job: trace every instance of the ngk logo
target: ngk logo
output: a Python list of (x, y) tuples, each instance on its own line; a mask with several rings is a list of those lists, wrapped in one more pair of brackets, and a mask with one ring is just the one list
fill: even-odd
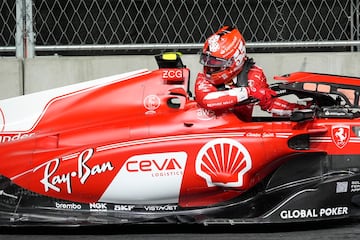
[(106, 203), (102, 203), (96, 202), (98, 203), (90, 203), (89, 205), (90, 211), (107, 211), (107, 205)]

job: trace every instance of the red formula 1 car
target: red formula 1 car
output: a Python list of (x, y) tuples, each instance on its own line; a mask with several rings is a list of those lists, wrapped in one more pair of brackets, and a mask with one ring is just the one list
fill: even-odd
[(0, 225), (22, 226), (44, 224), (64, 226), (102, 224), (166, 223), (232, 224), (255, 223), (278, 223), (312, 221), (358, 217), (360, 213), (360, 125), (359, 112), (360, 78), (300, 72), (278, 77), (280, 81), (272, 86), (278, 93), (278, 97), (293, 96), (307, 101), (308, 109), (296, 111), (288, 118), (257, 116), (250, 122), (242, 122), (230, 111), (219, 114), (200, 108), (189, 93), (189, 69), (184, 66), (178, 54), (155, 56), (160, 68), (153, 71), (143, 70), (17, 97), (0, 101)]

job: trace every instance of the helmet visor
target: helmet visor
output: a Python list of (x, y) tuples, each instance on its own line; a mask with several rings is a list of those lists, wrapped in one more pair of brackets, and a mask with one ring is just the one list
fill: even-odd
[(205, 66), (208, 67), (220, 68), (225, 67), (225, 68), (231, 65), (232, 62), (233, 61), (224, 59), (211, 56), (212, 55), (202, 53), (200, 57), (200, 63)]

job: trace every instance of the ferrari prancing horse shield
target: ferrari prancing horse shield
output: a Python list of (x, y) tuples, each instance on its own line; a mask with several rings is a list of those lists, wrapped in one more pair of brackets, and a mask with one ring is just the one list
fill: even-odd
[(346, 125), (336, 125), (332, 127), (332, 140), (338, 148), (342, 149), (342, 148), (346, 146), (346, 145), (349, 141), (350, 137), (350, 126)]

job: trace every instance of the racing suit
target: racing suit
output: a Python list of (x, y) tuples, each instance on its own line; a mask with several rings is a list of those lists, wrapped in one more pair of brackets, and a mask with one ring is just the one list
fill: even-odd
[[(276, 92), (269, 88), (263, 69), (255, 65), (248, 70), (248, 87), (236, 87), (237, 78), (236, 77), (228, 84), (220, 86), (215, 86), (206, 80), (204, 72), (199, 73), (195, 83), (195, 93), (196, 101), (204, 108), (218, 112), (232, 110), (238, 117), (244, 121), (251, 121), (254, 104), (252, 103), (247, 103), (247, 101), (250, 97), (258, 100), (258, 103), (262, 110), (267, 111), (278, 116), (289, 116), (293, 110), (305, 107), (302, 105), (291, 103), (279, 98), (273, 98), (276, 94)], [(242, 102), (247, 104), (241, 104)]]

